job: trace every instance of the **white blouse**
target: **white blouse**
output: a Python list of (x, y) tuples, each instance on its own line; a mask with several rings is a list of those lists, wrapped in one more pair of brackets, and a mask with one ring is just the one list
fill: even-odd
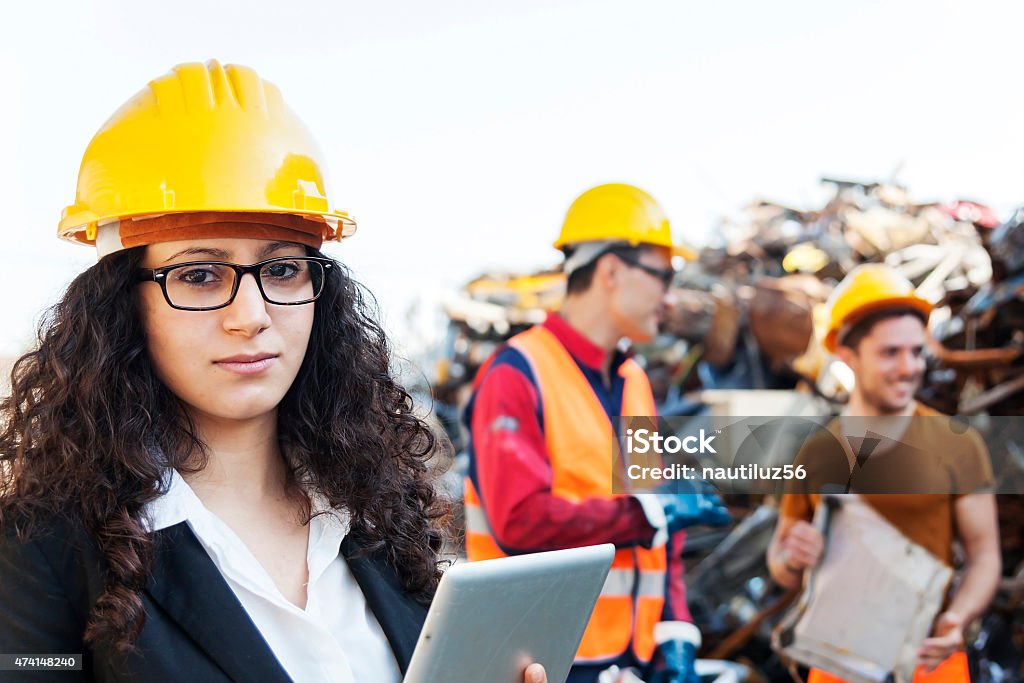
[[(185, 521), (203, 546), (289, 676), (298, 683), (399, 683), (401, 678), (399, 668), (381, 627), (367, 606), (363, 594), (340, 553), (340, 545), (349, 529), (348, 515), (339, 509), (313, 517), (309, 524), (307, 562), (309, 579), (306, 608), (301, 610), (282, 595), (267, 572), (233, 530), (206, 507), (179, 473), (172, 471), (169, 491), (148, 505), (145, 511), (154, 531)], [(313, 495), (313, 512), (328, 509), (325, 500)]]

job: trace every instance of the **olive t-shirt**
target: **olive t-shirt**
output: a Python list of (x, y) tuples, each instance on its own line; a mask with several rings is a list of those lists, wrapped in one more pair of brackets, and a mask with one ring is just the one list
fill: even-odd
[[(870, 431), (876, 423), (861, 417), (861, 428), (852, 429), (839, 418), (808, 438), (793, 462), (807, 469), (805, 479), (791, 481), (782, 497), (780, 516), (810, 521), (822, 494), (856, 493), (906, 536), (951, 566), (953, 561), (953, 541), (955, 534), (955, 502), (961, 495), (984, 490), (992, 485), (992, 472), (987, 449), (979, 434), (963, 424), (919, 404), (912, 419), (907, 420), (896, 439)], [(844, 432), (857, 431), (858, 436), (843, 436)]]

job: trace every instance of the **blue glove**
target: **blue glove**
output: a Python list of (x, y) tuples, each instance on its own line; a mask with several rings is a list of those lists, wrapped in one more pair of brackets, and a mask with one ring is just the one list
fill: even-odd
[(699, 493), (672, 493), (660, 492), (655, 494), (662, 506), (666, 519), (669, 534), (696, 525), (722, 526), (731, 523), (732, 518), (723, 502), (710, 484), (705, 483), (700, 487), (704, 490)]
[(674, 638), (659, 642), (648, 668), (647, 674), (643, 679), (648, 683), (700, 683), (700, 679), (694, 669), (699, 643), (699, 631), (691, 624), (685, 624), (698, 634), (696, 640), (692, 638)]

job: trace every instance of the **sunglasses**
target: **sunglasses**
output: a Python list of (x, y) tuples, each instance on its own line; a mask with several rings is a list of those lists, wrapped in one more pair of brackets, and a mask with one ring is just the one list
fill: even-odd
[(672, 268), (658, 268), (641, 262), (632, 256), (616, 252), (612, 252), (617, 258), (631, 267), (637, 268), (654, 277), (660, 280), (664, 287), (668, 288), (672, 283), (677, 272)]

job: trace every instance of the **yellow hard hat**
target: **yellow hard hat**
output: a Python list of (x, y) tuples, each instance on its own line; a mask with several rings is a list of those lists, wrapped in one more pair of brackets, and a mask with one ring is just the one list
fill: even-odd
[(325, 160), (308, 130), (284, 102), (277, 87), (263, 80), (251, 68), (214, 62), (182, 64), (158, 78), (121, 106), (92, 138), (80, 166), (75, 203), (65, 208), (57, 232), (63, 239), (91, 245), (106, 225), (114, 228), (114, 250), (128, 246), (118, 243), (119, 222), (141, 217), (206, 212), (289, 214), (314, 222), (297, 221), (318, 239), (339, 240), (354, 233), (355, 223), (345, 212), (333, 210), (325, 189)]
[(853, 269), (833, 291), (829, 299), (830, 319), (824, 342), (825, 348), (832, 353), (837, 349), (840, 333), (865, 315), (884, 308), (907, 307), (921, 312), (927, 320), (933, 304), (917, 295), (911, 282), (895, 270), (882, 264), (864, 264)]
[(816, 273), (830, 263), (830, 257), (826, 252), (809, 242), (805, 242), (797, 245), (786, 254), (782, 263), (783, 269), (788, 273)]
[(586, 191), (573, 202), (567, 213), (559, 236), (553, 245), (559, 249), (583, 242), (606, 241), (623, 241), (633, 245), (648, 244), (669, 248), (674, 256), (680, 256), (688, 260), (695, 260), (696, 256), (692, 249), (680, 244), (673, 243), (668, 219), (659, 204), (649, 194), (638, 188), (627, 184), (604, 184)]

